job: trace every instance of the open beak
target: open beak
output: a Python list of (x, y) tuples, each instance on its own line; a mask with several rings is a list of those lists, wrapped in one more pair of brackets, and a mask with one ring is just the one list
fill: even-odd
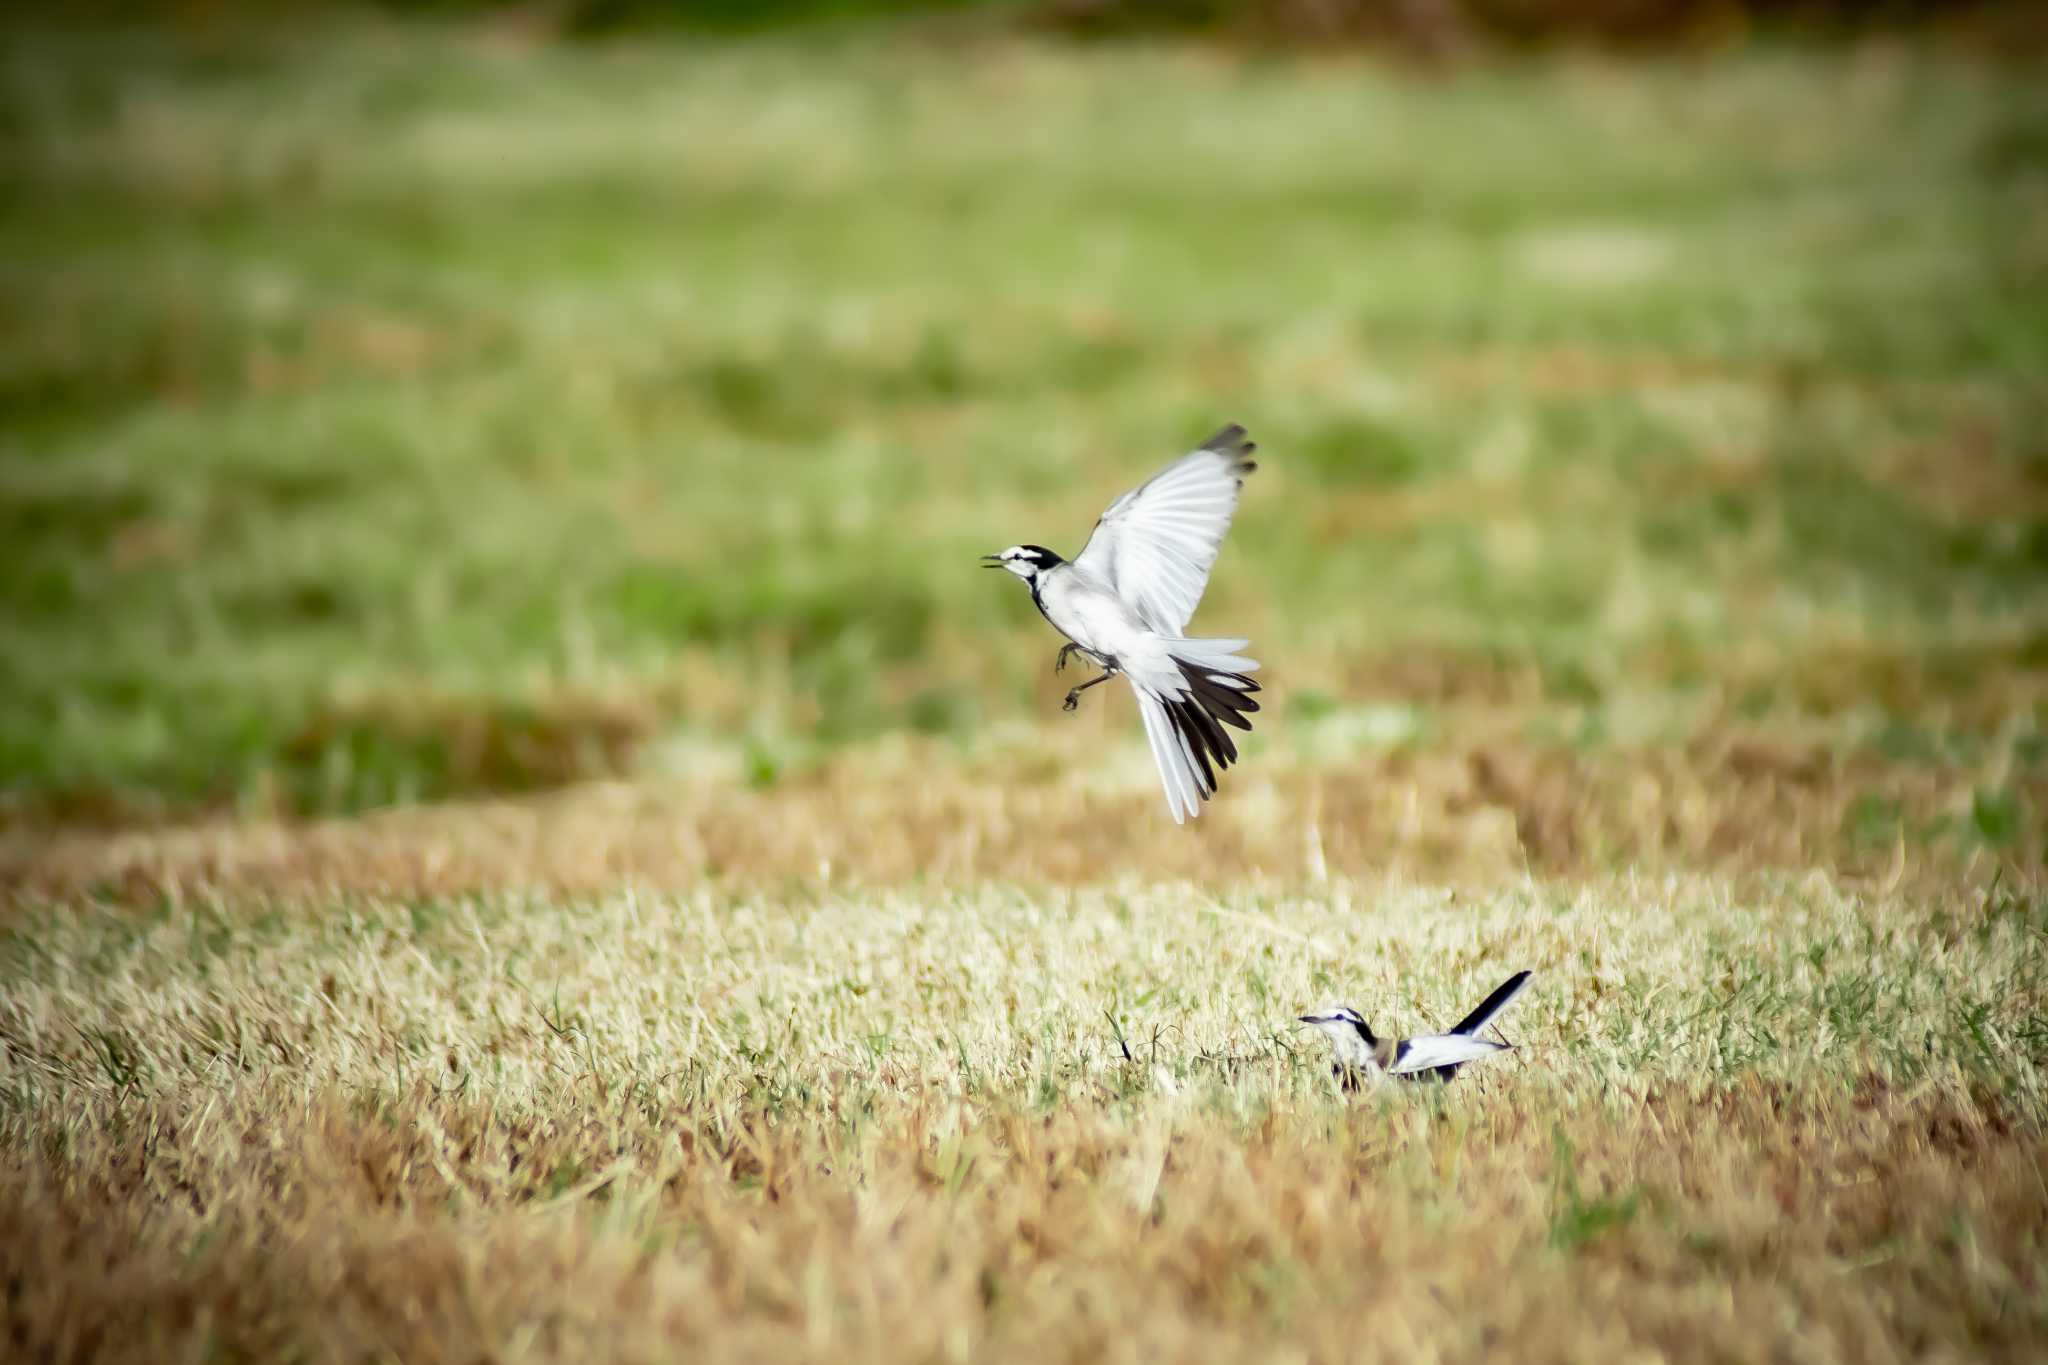
[(981, 567), (990, 568), (1003, 567), (1003, 561), (1000, 555), (989, 554), (981, 556)]

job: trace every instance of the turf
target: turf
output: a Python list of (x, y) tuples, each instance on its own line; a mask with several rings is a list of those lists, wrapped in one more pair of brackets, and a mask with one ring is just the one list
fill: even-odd
[[(2048, 1330), (2042, 1117), (2048, 1066), (2048, 917), (2038, 896), (1821, 878), (1591, 877), (1482, 887), (1346, 878), (1062, 888), (988, 882), (865, 890), (829, 883), (668, 891), (633, 882), (594, 894), (389, 890), (375, 859), (354, 859), (258, 895), (236, 877), (148, 906), (104, 892), (19, 910), (0, 945), (6, 1054), (0, 1223), (12, 1340), (66, 1359), (1239, 1359), (1245, 1356), (1571, 1360), (1608, 1352), (1765, 1359), (2032, 1358)], [(1361, 1003), (1385, 1029), (1443, 1026), (1522, 965), (1538, 978), (1500, 1023), (1517, 1050), (1469, 1068), (1452, 1087), (1343, 1094), (1291, 1016), (1336, 995)]]
[[(2029, 73), (1900, 43), (1628, 61), (1565, 54), (1420, 74), (1357, 57), (1061, 44), (976, 28), (565, 44), (526, 21), (332, 21), (297, 31), (18, 28), (0, 56), (0, 877), (0, 1321), (16, 1351), (56, 1359), (1557, 1359), (2034, 1359), (2048, 1335), (2048, 986), (2048, 236), (2048, 103)], [(1252, 637), (1268, 709), (1200, 822), (1173, 826), (1125, 699), (1102, 688), (1063, 716), (1044, 623), (975, 556), (1024, 539), (1072, 551), (1106, 499), (1229, 419), (1263, 447), (1196, 629)], [(1538, 976), (1501, 1024), (1516, 1047), (1444, 1088), (1341, 1095), (1295, 1014), (1341, 999), (1390, 1029), (1448, 1023), (1518, 967)]]

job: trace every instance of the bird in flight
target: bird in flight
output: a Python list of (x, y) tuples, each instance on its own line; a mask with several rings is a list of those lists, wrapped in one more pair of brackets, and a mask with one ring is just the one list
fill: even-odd
[(1348, 1090), (1363, 1076), (1375, 1079), (1388, 1074), (1412, 1081), (1431, 1076), (1448, 1081), (1464, 1063), (1510, 1048), (1510, 1044), (1483, 1039), (1476, 1035), (1523, 990), (1532, 973), (1524, 969), (1509, 978), (1448, 1032), (1405, 1039), (1378, 1038), (1357, 1011), (1345, 1005), (1298, 1017), (1300, 1022), (1314, 1026), (1329, 1038), (1335, 1060), (1333, 1069)]
[(1183, 632), (1204, 591), (1211, 567), (1230, 523), (1244, 477), (1255, 469), (1244, 427), (1232, 424), (1109, 504), (1080, 553), (1070, 562), (1042, 546), (1023, 544), (982, 558), (986, 567), (1006, 569), (1025, 581), (1040, 612), (1067, 640), (1055, 660), (1056, 673), (1077, 652), (1103, 672), (1067, 692), (1063, 709), (1076, 710), (1080, 693), (1117, 675), (1130, 683), (1172, 817), (1180, 824), (1216, 791), (1215, 768), (1227, 768), (1239, 755), (1225, 725), (1249, 732), (1259, 687), (1249, 676), (1259, 663), (1240, 654), (1248, 640), (1189, 638)]

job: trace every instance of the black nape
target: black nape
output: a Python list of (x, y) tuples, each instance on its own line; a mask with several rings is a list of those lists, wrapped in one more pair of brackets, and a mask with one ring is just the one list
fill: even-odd
[(1018, 547), (1022, 557), (1026, 558), (1042, 571), (1064, 562), (1061, 556), (1041, 546), (1033, 545), (1023, 545)]

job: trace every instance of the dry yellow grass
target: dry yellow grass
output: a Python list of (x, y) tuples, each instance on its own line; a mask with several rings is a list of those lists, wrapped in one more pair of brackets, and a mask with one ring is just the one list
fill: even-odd
[(1110, 706), (1084, 727), (1055, 724), (963, 751), (949, 743), (901, 740), (860, 747), (762, 790), (738, 782), (733, 754), (695, 753), (699, 779), (582, 785), (562, 792), (305, 822), (218, 816), (155, 828), (86, 829), (30, 822), (0, 823), (0, 888), (42, 897), (91, 895), (144, 904), (217, 894), (440, 896), (501, 891), (593, 894), (627, 884), (670, 891), (717, 885), (972, 885), (986, 879), (1072, 886), (1131, 876), (1226, 885), (1248, 879), (1308, 887), (1329, 876), (1401, 874), (1482, 884), (1525, 875), (1580, 875), (1629, 866), (1751, 874), (1822, 870), (1861, 882), (1946, 884), (1959, 875), (2037, 874), (2048, 847), (2017, 829), (2002, 847), (1986, 845), (1973, 826), (1973, 807), (1983, 792), (2007, 792), (2019, 813), (2048, 809), (2048, 779), (1995, 748), (1973, 764), (1925, 757), (1905, 764), (1830, 737), (1708, 726), (1684, 741), (1581, 747), (1520, 737), (1517, 720), (1476, 712), (1451, 719), (1452, 733), (1385, 747), (1358, 733), (1380, 723), (1369, 710), (1258, 733), (1195, 829), (1162, 820), (1157, 778), (1125, 706)]
[[(1642, 873), (1604, 874), (1583, 856), (1530, 872), (1510, 815), (1455, 808), (1433, 775), (1471, 766), (1436, 752), (1364, 781), (1280, 762), (1242, 770), (1197, 833), (1167, 826), (1137, 764), (1096, 792), (1044, 773), (1011, 791), (922, 753), (922, 788), (885, 752), (782, 792), (595, 787), (539, 803), (395, 813), (308, 827), (235, 825), (14, 841), (0, 1009), (4, 1327), (19, 1358), (172, 1360), (1145, 1359), (2035, 1359), (2048, 1333), (2048, 1157), (2041, 1130), (2048, 1065), (2048, 925), (2030, 857), (1893, 849), (1858, 871), (1817, 780), (1764, 807), (1738, 765), (1660, 760), (1694, 784), (1705, 828), (1806, 831), (1716, 869), (1711, 842), (1640, 845)], [(1341, 1097), (1292, 1015), (1337, 997), (1396, 1027), (1447, 1023), (1510, 969), (1540, 973), (1503, 1025), (1519, 1050), (1438, 1089)], [(1565, 849), (1599, 849), (1619, 810), (1600, 765), (1576, 796), (1550, 798)], [(1026, 823), (1076, 800), (1048, 845), (1025, 839)], [(1321, 865), (1300, 830), (1321, 810)]]

